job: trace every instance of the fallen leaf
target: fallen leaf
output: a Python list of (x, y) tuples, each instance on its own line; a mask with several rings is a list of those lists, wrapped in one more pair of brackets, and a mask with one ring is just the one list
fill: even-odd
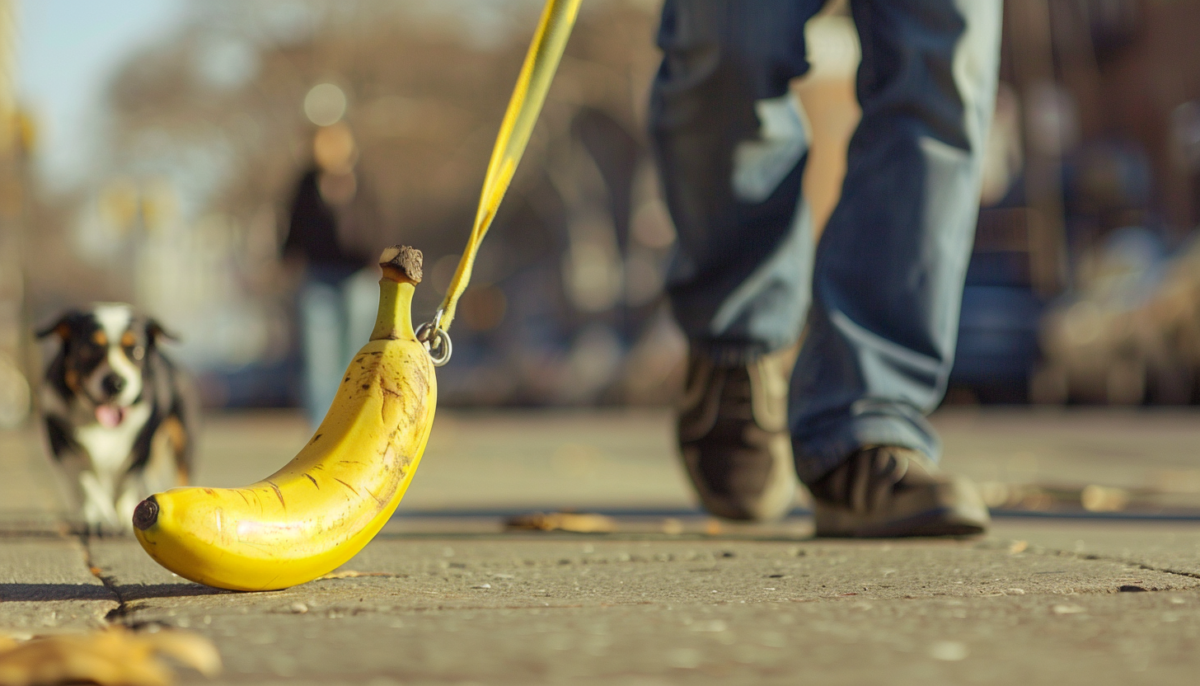
[(208, 677), (213, 677), (219, 674), (222, 668), (221, 658), (214, 645), (206, 638), (198, 634), (188, 632), (168, 630), (144, 635), (130, 634), (140, 637), (157, 651), (167, 655)]
[(52, 686), (71, 683), (93, 683), (102, 686), (167, 686), (173, 682), (173, 673), (158, 657), (165, 655), (212, 678), (222, 670), (220, 656), (210, 641), (198, 635), (181, 631), (162, 631), (151, 634), (135, 633), (121, 627), (112, 627), (104, 630), (83, 634), (60, 634), (37, 637), (22, 643), (7, 637), (0, 639), (0, 686)]
[(506, 529), (513, 530), (530, 530), (551, 531), (558, 530), (579, 533), (606, 533), (615, 531), (616, 527), (615, 521), (610, 517), (598, 514), (558, 512), (552, 513), (543, 513), (539, 512), (512, 517), (505, 522)]

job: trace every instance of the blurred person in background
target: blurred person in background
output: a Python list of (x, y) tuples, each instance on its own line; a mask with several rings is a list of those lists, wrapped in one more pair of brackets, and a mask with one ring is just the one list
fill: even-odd
[[(863, 51), (856, 86), (863, 117), (851, 141), (841, 198), (814, 251), (811, 221), (800, 187), (809, 145), (806, 120), (788, 82), (808, 72), (804, 27), (826, 0), (665, 0), (658, 40), (664, 58), (651, 91), (651, 135), (679, 242), (666, 284), (675, 315), (690, 340), (687, 384), (678, 419), (678, 436), (685, 467), (707, 510), (730, 519), (771, 520), (791, 509), (797, 474), (813, 495), (818, 536), (950, 535), (983, 532), (989, 515), (973, 484), (938, 471), (940, 440), (924, 416), (940, 403), (952, 363), (964, 279), (978, 213), (982, 159), (999, 73), (1000, 0), (849, 0)], [(806, 331), (793, 372), (791, 361), (807, 321)]]
[(285, 260), (303, 273), (298, 296), (298, 313), (304, 368), (304, 403), (310, 423), (318, 424), (333, 401), (342, 376), (354, 354), (369, 337), (377, 309), (377, 291), (374, 258), (382, 241), (378, 209), (356, 168), (358, 150), (352, 133), (344, 123), (319, 128), (313, 138), (313, 164), (300, 175), (290, 207), (288, 230), (282, 249)]

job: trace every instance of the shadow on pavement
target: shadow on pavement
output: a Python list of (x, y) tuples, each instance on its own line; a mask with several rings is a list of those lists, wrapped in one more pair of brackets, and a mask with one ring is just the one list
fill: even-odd
[[(77, 584), (55, 583), (44, 584), (30, 583), (2, 583), (0, 587), (0, 603), (9, 602), (47, 602), (73, 600), (112, 600), (114, 593), (107, 587), (94, 584)], [(121, 587), (122, 600), (126, 601), (143, 599), (208, 595), (231, 592), (188, 583), (134, 585)]]

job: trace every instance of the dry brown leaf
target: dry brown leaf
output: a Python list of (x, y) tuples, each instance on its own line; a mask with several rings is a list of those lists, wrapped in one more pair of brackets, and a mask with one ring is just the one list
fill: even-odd
[(156, 633), (142, 635), (142, 639), (152, 645), (154, 649), (199, 672), (208, 677), (213, 677), (221, 673), (222, 665), (220, 656), (214, 645), (206, 638), (194, 633), (178, 631), (161, 631)]
[(551, 531), (558, 530), (579, 533), (606, 533), (615, 531), (616, 527), (615, 521), (610, 517), (598, 514), (558, 512), (554, 513), (534, 513), (512, 517), (504, 523), (508, 530), (532, 530)]
[(159, 654), (170, 656), (210, 677), (220, 673), (221, 661), (215, 647), (206, 639), (198, 635), (177, 631), (162, 631), (151, 634), (135, 633), (120, 627), (112, 627), (104, 630), (83, 634), (62, 634), (42, 636), (20, 643), (6, 637), (0, 640), (0, 686), (52, 686), (71, 683), (93, 683), (102, 686), (167, 686), (173, 682), (173, 674), (159, 658)]

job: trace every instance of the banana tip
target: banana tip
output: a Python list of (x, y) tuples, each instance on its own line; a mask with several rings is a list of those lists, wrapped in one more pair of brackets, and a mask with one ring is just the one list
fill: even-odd
[(409, 282), (415, 285), (420, 283), (423, 277), (423, 256), (421, 251), (409, 246), (397, 245), (385, 249), (379, 258), (379, 263), (385, 277), (398, 282)]
[(151, 527), (156, 523), (159, 512), (159, 506), (154, 496), (151, 496), (143, 501), (134, 509), (132, 520), (134, 526), (138, 529), (143, 531)]

